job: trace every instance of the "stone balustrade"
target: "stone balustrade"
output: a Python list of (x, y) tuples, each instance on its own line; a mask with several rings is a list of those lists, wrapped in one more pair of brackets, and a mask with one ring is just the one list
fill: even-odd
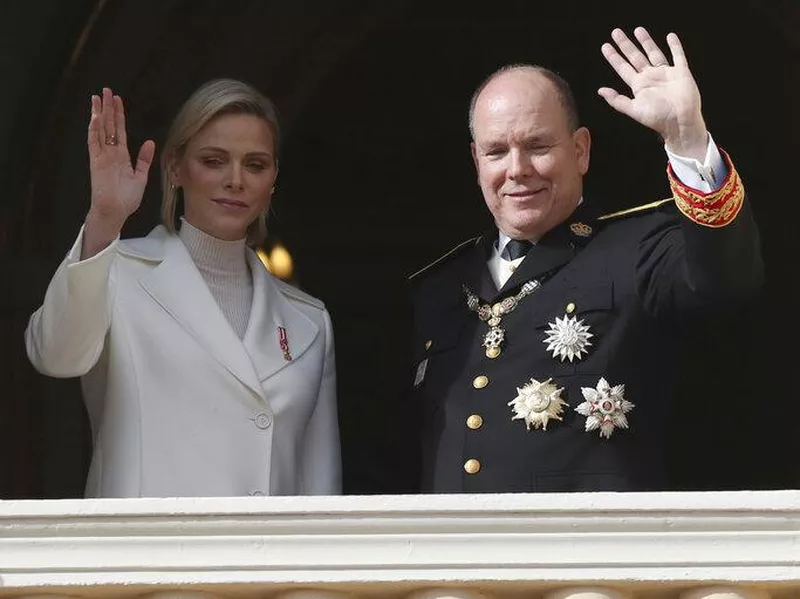
[(103, 599), (110, 598), (173, 599), (800, 599), (800, 491), (767, 492), (406, 496), (297, 497), (35, 501), (0, 501), (0, 596), (33, 599)]

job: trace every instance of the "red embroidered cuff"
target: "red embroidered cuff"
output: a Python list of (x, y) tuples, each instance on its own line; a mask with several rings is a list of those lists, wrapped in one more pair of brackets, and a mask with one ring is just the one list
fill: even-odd
[(667, 172), (670, 185), (676, 205), (683, 214), (697, 224), (715, 228), (723, 227), (731, 223), (738, 214), (742, 206), (744, 198), (744, 186), (728, 155), (720, 149), (721, 155), (728, 169), (728, 175), (720, 188), (714, 192), (706, 193), (684, 185), (675, 175), (672, 168), (668, 163)]

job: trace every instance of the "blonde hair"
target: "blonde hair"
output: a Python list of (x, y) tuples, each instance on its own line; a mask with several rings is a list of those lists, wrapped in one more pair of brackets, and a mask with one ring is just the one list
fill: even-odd
[[(162, 200), (161, 216), (163, 225), (173, 234), (177, 231), (178, 222), (177, 205), (183, 199), (182, 191), (171, 184), (169, 168), (172, 162), (180, 160), (189, 141), (206, 125), (216, 117), (226, 114), (247, 114), (256, 116), (264, 120), (273, 134), (275, 159), (277, 164), (280, 145), (280, 131), (276, 108), (270, 100), (249, 84), (233, 79), (216, 79), (206, 83), (196, 90), (183, 104), (172, 123), (161, 152)], [(266, 212), (262, 212), (247, 229), (247, 241), (249, 245), (256, 246), (263, 242), (266, 237)]]

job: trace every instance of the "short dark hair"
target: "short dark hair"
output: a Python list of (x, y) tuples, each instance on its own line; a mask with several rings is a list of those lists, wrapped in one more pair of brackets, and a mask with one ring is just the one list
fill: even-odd
[(566, 114), (568, 124), (573, 132), (580, 126), (580, 120), (576, 102), (570, 86), (566, 80), (554, 71), (539, 65), (523, 63), (512, 63), (504, 66), (494, 71), (484, 79), (474, 92), (471, 98), (468, 117), (471, 136), (474, 140), (474, 112), (479, 97), (488, 84), (501, 75), (513, 71), (533, 71), (545, 77), (553, 86), (560, 102)]

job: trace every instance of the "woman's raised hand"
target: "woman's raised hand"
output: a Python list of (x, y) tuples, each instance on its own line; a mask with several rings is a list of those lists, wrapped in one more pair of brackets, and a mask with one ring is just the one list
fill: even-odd
[(114, 95), (110, 89), (104, 87), (102, 97), (94, 95), (91, 99), (91, 117), (88, 129), (88, 146), (91, 182), (91, 206), (85, 223), (82, 258), (87, 258), (99, 252), (116, 238), (127, 218), (136, 211), (141, 203), (148, 177), (149, 170), (155, 155), (155, 143), (150, 140), (145, 141), (140, 148), (135, 165), (132, 164), (127, 142), (124, 107), (121, 97)]

